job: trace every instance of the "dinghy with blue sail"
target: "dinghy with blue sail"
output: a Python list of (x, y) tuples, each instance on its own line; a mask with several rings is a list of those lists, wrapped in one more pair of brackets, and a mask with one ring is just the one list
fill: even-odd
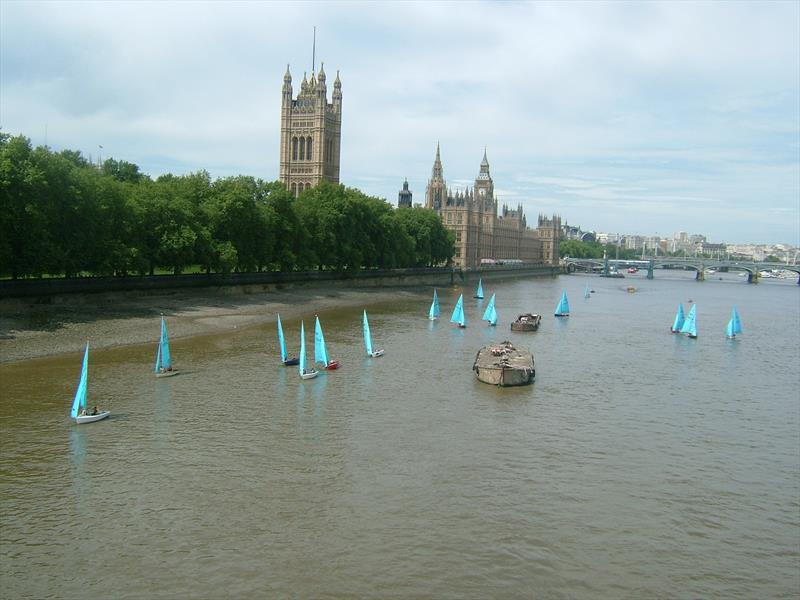
[(568, 317), (570, 313), (570, 310), (568, 301), (566, 291), (564, 290), (558, 305), (557, 306), (554, 315), (558, 317)]
[(680, 330), (681, 333), (685, 333), (689, 338), (693, 339), (697, 339), (696, 316), (696, 305), (692, 305), (692, 306)]
[(733, 306), (731, 317), (727, 325), (726, 330), (726, 336), (731, 339), (735, 338), (738, 333), (739, 335), (742, 331), (742, 327), (740, 318), (737, 310), (735, 306)]
[(482, 320), (488, 321), (489, 325), (496, 326), (497, 322), (497, 314), (495, 306), (495, 298), (496, 294), (494, 292), (490, 298), (490, 299), (486, 309), (483, 315)]
[(166, 322), (162, 313), (161, 320), (161, 329), (154, 371), (157, 378), (170, 377), (178, 374), (180, 372), (172, 366), (169, 340)]
[(304, 329), (304, 324), (301, 320), (300, 347), (300, 351), (298, 364), (299, 366), (299, 374), (302, 380), (315, 378), (318, 374), (318, 371), (313, 368), (306, 368), (306, 351)]
[(482, 286), (482, 278), (479, 278), (479, 281), (477, 289), (474, 297), (478, 299), (482, 299), (484, 298), (484, 294)]
[(282, 364), (286, 366), (295, 365), (299, 364), (299, 358), (289, 358), (287, 354), (286, 347), (283, 330), (281, 322), (280, 316), (278, 313), (277, 318), (277, 326), (279, 343), (280, 347), (281, 359)]
[(340, 363), (336, 360), (331, 360), (328, 354), (324, 337), (320, 322), (318, 316), (315, 318), (315, 344), (314, 348), (315, 354), (315, 362), (323, 365), (323, 368), (327, 370), (339, 369)]
[(682, 303), (680, 303), (676, 313), (674, 321), (670, 331), (673, 333), (680, 333), (682, 328), (685, 321), (685, 317), (684, 310)]
[(440, 313), (440, 309), (439, 300), (436, 289), (434, 289), (434, 293), (432, 302), (429, 311), (429, 320), (435, 320), (439, 317)]
[(371, 357), (378, 357), (384, 355), (384, 350), (380, 348), (373, 348), (367, 314), (364, 309), (362, 322), (364, 343), (367, 355)]
[(587, 282), (584, 293), (584, 297), (585, 299), (589, 299), (590, 297), (590, 291), (589, 287), (588, 282)]
[(463, 294), (461, 294), (453, 311), (450, 321), (459, 325), (459, 327), (464, 328), (466, 327), (466, 321), (463, 306)]
[(75, 419), (77, 424), (82, 424), (97, 421), (105, 418), (109, 416), (110, 412), (106, 410), (99, 410), (96, 406), (91, 410), (87, 410), (88, 376), (88, 356), (89, 346), (87, 341), (84, 354), (81, 373), (73, 401), (70, 414), (71, 418)]

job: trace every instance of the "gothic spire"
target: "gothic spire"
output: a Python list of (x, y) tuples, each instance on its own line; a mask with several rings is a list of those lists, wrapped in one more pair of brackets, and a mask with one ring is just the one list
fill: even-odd
[(440, 155), (440, 150), (439, 143), (437, 140), (437, 145), (435, 161), (433, 166), (432, 173), (432, 180), (443, 180), (443, 170)]

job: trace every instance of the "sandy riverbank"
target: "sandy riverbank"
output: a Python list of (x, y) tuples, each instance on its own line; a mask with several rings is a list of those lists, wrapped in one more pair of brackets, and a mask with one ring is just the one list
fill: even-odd
[(287, 318), (331, 309), (374, 304), (404, 298), (421, 298), (421, 288), (397, 289), (349, 289), (321, 287), (313, 290), (307, 288), (265, 293), (249, 293), (241, 288), (222, 288), (154, 293), (118, 293), (57, 296), (47, 304), (26, 300), (0, 300), (0, 363), (5, 363), (74, 352), (89, 339), (94, 349), (129, 345), (153, 341), (157, 326), (153, 323), (161, 312), (168, 316), (171, 338), (180, 338), (223, 332), (273, 320), (277, 312)]

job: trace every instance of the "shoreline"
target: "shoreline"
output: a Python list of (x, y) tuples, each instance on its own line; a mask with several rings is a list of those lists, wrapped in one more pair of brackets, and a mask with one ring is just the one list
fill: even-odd
[(105, 349), (153, 342), (157, 337), (157, 319), (162, 312), (168, 318), (171, 340), (226, 332), (237, 328), (257, 325), (273, 320), (278, 312), (284, 318), (295, 318), (307, 313), (354, 306), (367, 306), (398, 299), (421, 297), (423, 286), (387, 288), (349, 288), (320, 286), (313, 289), (307, 288), (252, 293), (244, 289), (218, 288), (202, 290), (178, 290), (132, 294), (109, 293), (54, 297), (50, 303), (41, 303), (34, 300), (0, 300), (0, 365), (15, 363), (76, 352), (90, 339), (93, 349)]

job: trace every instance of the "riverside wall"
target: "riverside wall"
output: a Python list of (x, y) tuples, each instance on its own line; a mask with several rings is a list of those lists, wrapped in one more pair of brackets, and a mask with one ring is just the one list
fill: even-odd
[(143, 276), (139, 277), (92, 277), (88, 278), (0, 280), (0, 299), (26, 298), (46, 300), (55, 296), (83, 294), (132, 292), (138, 294), (157, 293), (165, 291), (212, 289), (220, 293), (258, 293), (299, 288), (322, 287), (364, 288), (377, 287), (416, 287), (421, 286), (442, 287), (477, 282), (479, 278), (490, 280), (531, 277), (554, 276), (564, 271), (561, 267), (547, 266), (518, 266), (512, 267), (494, 266), (480, 269), (466, 270), (445, 268), (396, 269), (392, 270), (364, 270), (351, 272), (317, 271)]

